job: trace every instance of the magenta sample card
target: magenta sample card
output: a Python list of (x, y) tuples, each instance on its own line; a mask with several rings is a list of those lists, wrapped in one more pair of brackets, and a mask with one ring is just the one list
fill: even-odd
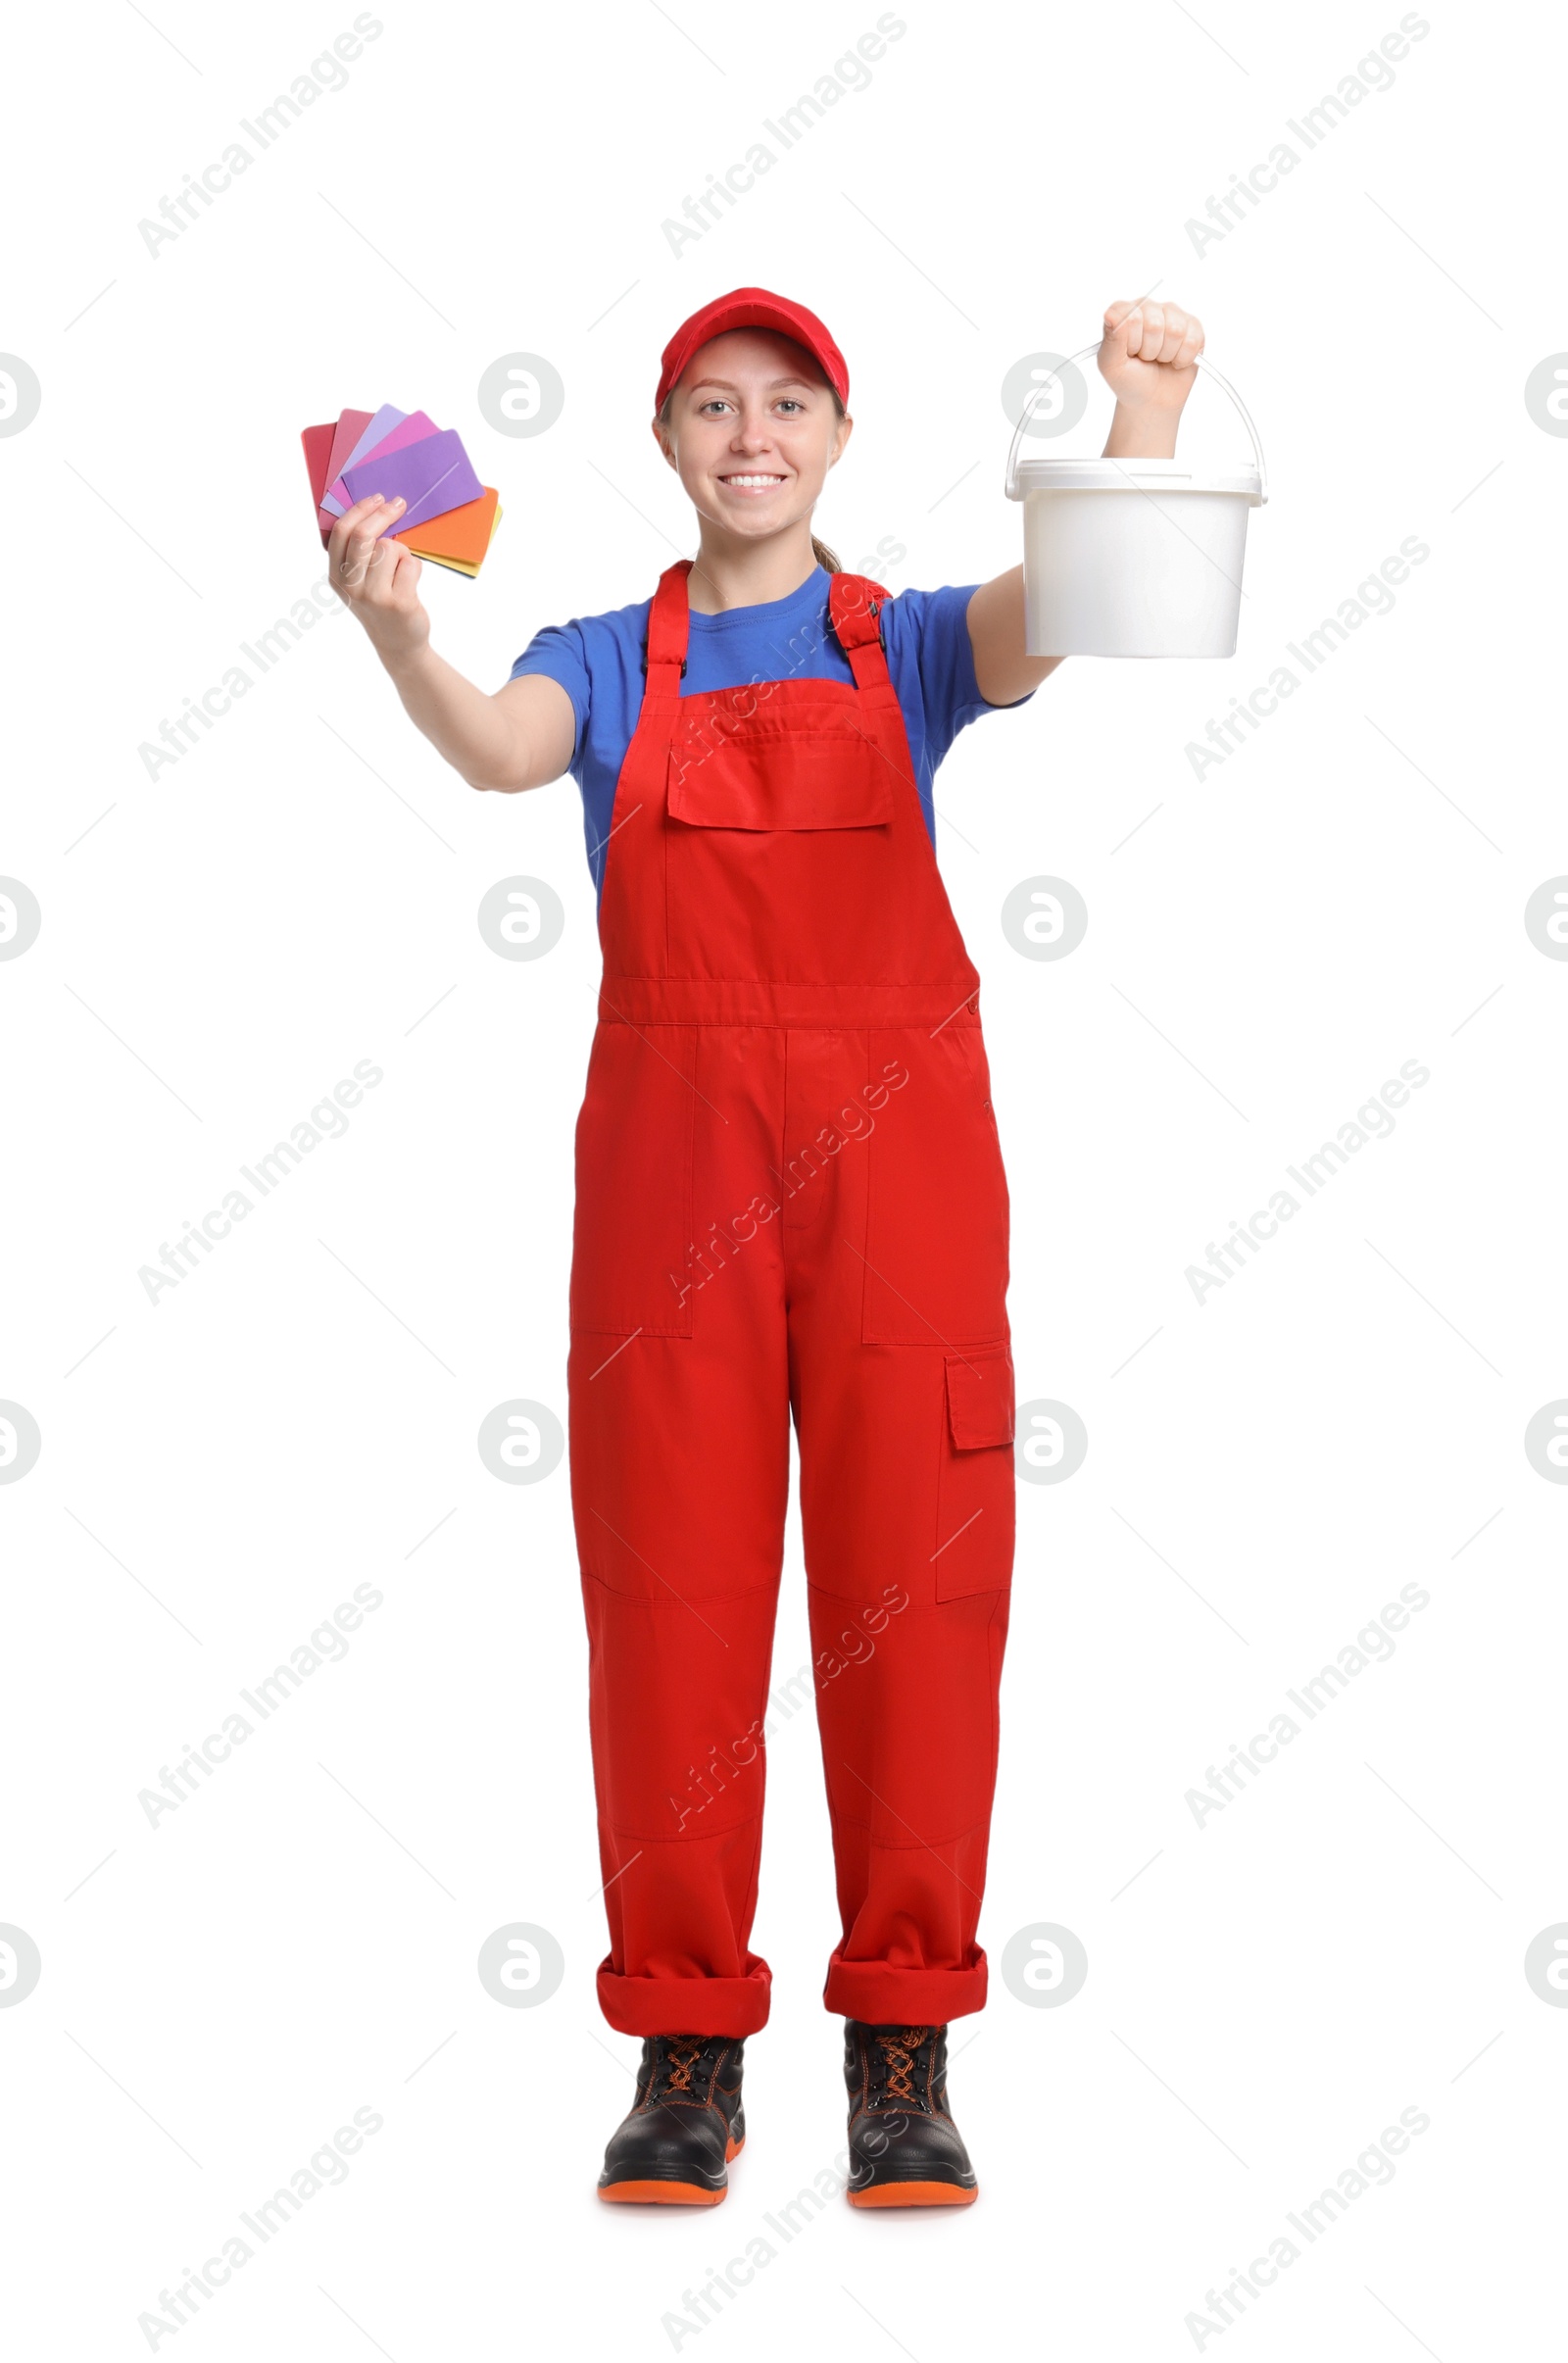
[[(395, 415), (399, 420), (379, 441), (372, 443), (368, 434), (346, 463), (345, 468), (392, 454), (440, 431), (426, 414), (419, 411), (407, 416)], [(341, 474), (323, 495), (321, 505), (334, 516), (341, 516), (352, 504), (352, 500), (346, 496)]]
[(353, 502), (376, 492), (389, 501), (402, 497), (409, 506), (387, 530), (402, 530), (479, 497), (483, 489), (455, 430), (445, 430), (423, 438), (383, 460), (379, 456), (343, 469), (343, 482)]

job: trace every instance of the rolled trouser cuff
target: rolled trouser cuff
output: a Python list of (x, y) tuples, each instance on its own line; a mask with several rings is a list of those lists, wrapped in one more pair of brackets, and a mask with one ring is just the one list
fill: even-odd
[(845, 1960), (835, 1952), (830, 1961), (823, 1997), (826, 2010), (869, 2024), (941, 2024), (980, 2010), (986, 2001), (988, 1973), (986, 1954), (977, 1948), (973, 1965), (960, 1969), (921, 1969), (901, 1967), (884, 1961)]
[(607, 1957), (597, 1972), (598, 2000), (605, 2019), (616, 2032), (637, 2037), (677, 2033), (739, 2038), (758, 2033), (768, 2020), (771, 1973), (766, 1963), (757, 1959), (746, 1975), (736, 1978), (628, 1976), (615, 1973)]

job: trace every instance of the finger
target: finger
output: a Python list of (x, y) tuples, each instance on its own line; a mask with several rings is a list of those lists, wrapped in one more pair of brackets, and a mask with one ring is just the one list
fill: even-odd
[(344, 553), (349, 535), (361, 520), (379, 505), (380, 495), (366, 496), (333, 521), (328, 539), (327, 547), (334, 574)]
[(334, 583), (345, 598), (353, 600), (363, 595), (374, 540), (356, 532), (345, 540), (333, 577)]
[(416, 571), (411, 576), (410, 567), (417, 568), (418, 562), (406, 546), (389, 536), (376, 542), (368, 564), (364, 597), (366, 604), (378, 609), (395, 609), (408, 612), (416, 604), (411, 585), (417, 580)]
[(1121, 313), (1118, 320), (1105, 331), (1101, 354), (1102, 367), (1125, 361), (1136, 354), (1141, 321), (1137, 307), (1129, 305), (1115, 308)]
[(388, 504), (377, 495), (345, 537), (335, 580), (352, 593), (365, 585), (372, 553), (380, 546), (380, 537), (397, 522), (407, 505), (401, 498)]
[(356, 568), (354, 579), (358, 597), (367, 605), (381, 607), (391, 604), (391, 585), (395, 575), (397, 558), (401, 546), (386, 538), (377, 538), (364, 555), (363, 564), (351, 557), (351, 563)]
[(388, 503), (377, 493), (361, 500), (339, 519), (332, 531), (345, 543), (360, 536), (375, 534), (377, 519), (402, 505), (401, 501)]
[(1180, 351), (1186, 328), (1187, 317), (1180, 307), (1166, 305), (1164, 309), (1164, 326), (1162, 340), (1156, 358), (1160, 363), (1168, 365), (1175, 362)]
[(363, 560), (346, 517), (335, 525), (328, 541), (328, 573), (333, 587), (345, 598), (350, 597), (352, 584), (363, 570)]
[(377, 492), (361, 497), (346, 511), (338, 521), (339, 525), (350, 529), (382, 503), (382, 496)]
[(1129, 353), (1147, 361), (1157, 360), (1164, 334), (1165, 308), (1157, 303), (1146, 300), (1137, 307), (1137, 315), (1139, 325), (1137, 342), (1129, 347)]
[(1185, 368), (1193, 366), (1204, 347), (1204, 332), (1200, 320), (1195, 316), (1188, 316), (1180, 350), (1176, 358), (1176, 367)]
[(1107, 335), (1113, 330), (1121, 325), (1135, 307), (1131, 300), (1119, 300), (1108, 305), (1103, 315), (1102, 325), (1102, 332)]
[(401, 496), (389, 502), (377, 497), (375, 506), (355, 526), (348, 537), (351, 545), (363, 543), (367, 547), (378, 541), (386, 532), (397, 524), (407, 507), (407, 503)]
[(406, 612), (411, 612), (418, 606), (417, 586), (422, 572), (422, 561), (403, 544), (389, 544), (398, 550), (397, 568), (393, 584), (397, 605)]

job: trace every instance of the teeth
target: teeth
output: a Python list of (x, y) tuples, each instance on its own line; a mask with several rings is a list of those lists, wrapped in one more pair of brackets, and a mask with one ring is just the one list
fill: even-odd
[(783, 478), (777, 475), (729, 475), (720, 479), (727, 483), (745, 488), (759, 488), (782, 482)]

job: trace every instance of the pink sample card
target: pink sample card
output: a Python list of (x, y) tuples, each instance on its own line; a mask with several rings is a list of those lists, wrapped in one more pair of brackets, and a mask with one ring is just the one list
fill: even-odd
[[(326, 482), (330, 485), (370, 420), (371, 414), (362, 411), (346, 410), (339, 416), (327, 464)], [(334, 520), (332, 514), (318, 507), (318, 516), (324, 535), (329, 532)]]

